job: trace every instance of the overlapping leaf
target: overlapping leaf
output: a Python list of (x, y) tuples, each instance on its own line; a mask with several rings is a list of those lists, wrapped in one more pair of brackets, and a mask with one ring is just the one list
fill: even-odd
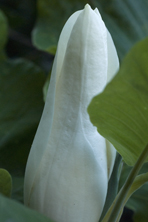
[[(43, 71), (31, 62), (21, 59), (10, 60), (9, 58), (1, 56), (0, 59), (0, 167), (6, 168), (13, 175), (13, 182), (12, 197), (22, 202), (23, 178), (15, 177), (14, 176), (23, 176), (27, 158), (31, 145), (43, 108), (43, 96), (42, 89), (44, 84), (45, 78)], [(4, 197), (5, 196), (0, 196), (0, 221), (12, 221), (19, 222), (45, 221), (49, 222), (52, 221), (37, 213), (28, 209), (22, 205)], [(11, 177), (6, 170), (0, 169), (0, 192), (6, 196), (10, 196), (11, 190)], [(7, 40), (7, 21), (2, 12), (0, 15), (0, 36), (0, 54), (2, 55), (4, 51), (4, 47)]]
[(44, 75), (40, 69), (31, 63), (20, 59), (13, 61), (7, 60), (1, 63), (0, 64), (0, 102), (1, 106), (0, 119), (0, 166), (7, 169), (12, 173), (23, 174), (29, 150), (37, 127), (41, 114), (43, 106), (42, 89), (45, 79)]
[(1, 195), (0, 196), (0, 221), (3, 222), (9, 221), (16, 222), (34, 222), (32, 221), (39, 222), (54, 222), (44, 216), (40, 214), (39, 213), (29, 209), (26, 207), (12, 200), (8, 199)]

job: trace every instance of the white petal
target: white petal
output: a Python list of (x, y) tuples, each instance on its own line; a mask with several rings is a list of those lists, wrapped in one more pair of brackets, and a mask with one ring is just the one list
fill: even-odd
[(57, 80), (59, 76), (61, 71), (61, 67), (65, 56), (65, 52), (67, 47), (68, 40), (72, 30), (73, 26), (79, 15), (82, 10), (78, 11), (71, 15), (71, 16), (64, 26), (59, 39), (58, 46), (56, 54), (53, 65), (50, 82), (50, 86), (48, 90), (47, 96), (46, 100), (49, 102), (46, 102), (44, 110), (42, 117), (45, 120), (41, 120), (35, 137), (33, 146), (31, 149), (30, 155), (32, 155), (32, 161), (28, 162), (27, 165), (28, 165), (26, 171), (27, 179), (26, 188), (24, 189), (28, 190), (24, 196), (25, 202), (28, 200), (30, 195), (31, 189), (34, 179), (33, 175), (36, 175), (38, 170), (38, 167), (37, 167), (41, 160), (44, 153), (44, 151), (47, 147), (47, 145), (49, 137), (53, 119), (55, 98), (56, 86)]
[[(119, 61), (116, 49), (114, 43), (110, 34), (108, 30), (107, 31), (107, 47), (108, 61), (107, 78), (107, 83), (109, 83), (111, 81), (118, 71), (119, 67)], [(110, 178), (113, 168), (116, 156), (116, 150), (110, 142), (106, 140), (107, 157), (108, 171), (108, 178)], [(97, 15), (101, 18), (101, 16), (97, 8), (94, 10)]]
[[(107, 83), (111, 81), (117, 72), (119, 68), (119, 61), (116, 49), (114, 43), (110, 34), (108, 30), (107, 31), (107, 42), (108, 58), (108, 66), (107, 79)], [(97, 8), (94, 10), (96, 14), (97, 14), (100, 19), (101, 17), (101, 16)]]
[(113, 42), (112, 38), (109, 32), (107, 32), (107, 39), (108, 55), (108, 71), (107, 82), (110, 82), (118, 71), (119, 69), (119, 61), (116, 49)]
[(83, 10), (80, 10), (72, 14), (68, 20), (67, 21), (63, 28), (61, 33), (60, 36), (57, 49), (56, 58), (57, 56), (56, 67), (56, 73), (57, 77), (59, 76), (62, 66), (65, 55), (66, 50), (68, 41), (72, 30), (75, 23), (78, 17), (82, 11)]

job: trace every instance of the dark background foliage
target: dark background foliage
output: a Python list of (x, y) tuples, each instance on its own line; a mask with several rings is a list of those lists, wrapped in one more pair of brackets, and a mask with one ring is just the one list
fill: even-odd
[[(12, 174), (13, 183), (12, 198), (22, 201), (23, 195), (23, 177), (28, 154), (38, 125), (44, 104), (42, 91), (46, 78), (50, 72), (59, 35), (64, 24), (70, 15), (75, 11), (83, 8), (87, 1), (93, 8), (98, 7), (107, 26), (112, 35), (121, 61), (124, 56), (134, 43), (148, 35), (148, 14), (147, 12), (148, 4), (146, 0), (141, 1), (139, 0), (134, 1), (126, 0), (80, 0), (57, 0), (53, 1), (49, 0), (0, 0), (0, 8), (2, 12), (2, 18), (0, 21), (0, 35), (5, 36), (5, 40), (1, 47), (0, 68), (0, 102), (1, 106), (0, 121), (0, 167), (8, 170)], [(132, 218), (133, 212), (126, 207), (120, 222), (132, 222)]]

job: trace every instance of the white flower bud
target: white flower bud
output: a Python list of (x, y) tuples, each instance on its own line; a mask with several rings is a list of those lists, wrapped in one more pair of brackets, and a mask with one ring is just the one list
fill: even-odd
[(84, 9), (73, 14), (66, 23), (62, 31), (59, 41), (52, 71), (50, 83), (44, 110), (30, 153), (27, 164), (25, 176), (25, 188), (24, 190), (25, 204), (34, 209), (44, 214), (56, 222), (98, 222), (102, 212), (106, 197), (108, 186), (108, 182), (114, 163), (116, 152), (113, 146), (100, 135), (90, 121), (87, 108), (92, 98), (103, 90), (109, 80), (110, 81), (118, 70), (119, 64), (115, 47), (111, 37), (97, 9), (92, 10), (87, 3)]

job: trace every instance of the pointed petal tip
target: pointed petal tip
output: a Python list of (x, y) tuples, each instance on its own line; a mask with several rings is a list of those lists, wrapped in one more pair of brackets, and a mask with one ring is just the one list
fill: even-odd
[(97, 7), (96, 9), (95, 7), (94, 12), (102, 19), (101, 15)]
[(90, 10), (91, 8), (91, 6), (87, 3), (84, 8), (84, 10)]
[(99, 11), (97, 7), (93, 10), (97, 13), (99, 12)]

